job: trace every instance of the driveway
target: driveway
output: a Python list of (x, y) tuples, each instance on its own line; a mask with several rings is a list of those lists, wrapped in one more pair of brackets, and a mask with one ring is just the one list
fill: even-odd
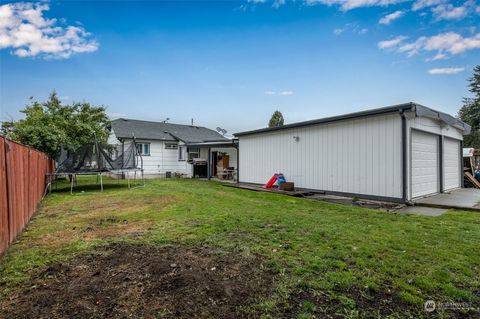
[(476, 210), (480, 211), (480, 190), (471, 188), (462, 188), (445, 193), (439, 194), (432, 196), (415, 200), (414, 201), (416, 205), (423, 206), (430, 206), (446, 208), (454, 208), (463, 209)]

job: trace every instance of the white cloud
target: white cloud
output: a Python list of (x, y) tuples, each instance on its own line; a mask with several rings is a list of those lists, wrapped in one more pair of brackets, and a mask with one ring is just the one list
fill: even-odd
[(274, 95), (287, 96), (292, 95), (295, 93), (292, 91), (283, 91), (276, 93), (278, 92), (272, 91), (265, 91), (264, 94), (267, 95)]
[(79, 26), (67, 26), (63, 27), (57, 25), (57, 19), (48, 19), (42, 14), (50, 9), (47, 3), (20, 3), (0, 5), (0, 49), (12, 48), (14, 54), (20, 57), (30, 57), (41, 56), (47, 58), (68, 58), (72, 55), (78, 53), (92, 52), (98, 50), (98, 44), (85, 29)]
[[(287, 0), (247, 0), (247, 4), (251, 4), (253, 6), (257, 5), (261, 5), (269, 3), (271, 3), (271, 7), (277, 9), (286, 4)], [(240, 7), (245, 10), (246, 8), (247, 10), (247, 6), (243, 5)], [(254, 8), (252, 7), (251, 7), (252, 9)]]
[(391, 48), (396, 47), (404, 40), (408, 38), (405, 36), (398, 36), (390, 40), (387, 40), (379, 42), (377, 45), (380, 49), (387, 49)]
[(272, 3), (272, 7), (277, 9), (282, 6), (286, 3), (286, 0), (274, 0), (273, 5)]
[(431, 58), (427, 59), (427, 61), (433, 61), (445, 59), (447, 58), (447, 55), (444, 53), (437, 53), (436, 55)]
[(462, 53), (469, 50), (476, 49), (480, 48), (480, 33), (468, 38), (468, 37), (465, 38), (458, 34), (454, 32), (449, 32), (433, 36), (428, 38), (424, 46), (425, 50), (430, 51), (436, 50), (441, 51), (446, 51), (454, 55)]
[(415, 11), (420, 10), (425, 8), (434, 6), (448, 2), (445, 0), (417, 0), (412, 6), (412, 10)]
[(382, 17), (379, 21), (380, 24), (388, 25), (395, 20), (399, 19), (400, 18), (404, 15), (405, 15), (405, 11), (399, 10)]
[(323, 4), (328, 5), (340, 5), (341, 9), (345, 11), (363, 7), (386, 6), (403, 2), (410, 1), (408, 0), (304, 0), (309, 5)]
[(356, 23), (347, 23), (349, 24), (345, 24), (342, 28), (337, 28), (333, 30), (333, 34), (337, 36), (338, 36), (348, 31), (354, 33), (361, 35), (367, 34), (368, 30), (367, 28), (362, 28)]
[[(461, 5), (455, 6), (447, 0), (419, 0), (414, 3), (412, 7), (412, 11), (416, 11), (421, 10), (426, 8), (430, 8), (431, 13), (435, 20), (458, 20), (463, 18), (477, 10), (477, 6), (475, 0), (462, 1)], [(426, 15), (426, 11), (419, 14), (422, 15)]]
[(465, 17), (468, 13), (468, 5), (458, 6), (460, 7), (455, 7), (451, 4), (443, 4), (432, 8), (432, 12), (436, 19), (439, 20), (457, 20)]
[[(417, 0), (413, 2), (412, 11), (417, 11), (430, 8), (433, 16), (438, 20), (453, 20), (462, 18), (473, 12), (480, 14), (480, 6), (476, 6), (476, 0), (471, 0), (463, 1), (462, 4), (456, 7), (448, 2), (450, 0)], [(413, 0), (290, 0), (293, 2), (301, 2), (310, 5), (316, 5), (339, 6), (341, 10), (346, 11), (359, 8), (370, 7), (385, 7), (406, 2), (410, 2)], [(276, 9), (286, 4), (288, 0), (246, 0), (247, 4), (251, 4), (250, 8), (254, 8), (256, 4), (267, 4)], [(405, 14), (406, 10), (398, 10), (380, 19), (379, 24), (389, 24)], [(249, 7), (243, 4), (240, 9), (245, 10)], [(428, 13), (424, 11), (419, 13), (420, 16), (424, 16)]]
[(459, 73), (464, 71), (466, 69), (462, 67), (458, 67), (456, 68), (450, 67), (452, 68), (435, 68), (428, 71), (428, 73), (434, 75), (453, 74)]
[(466, 37), (454, 32), (448, 32), (429, 37), (419, 37), (416, 41), (408, 43), (403, 43), (404, 37), (398, 37), (392, 40), (383, 41), (378, 44), (379, 49), (393, 48), (402, 53), (405, 53), (409, 56), (413, 56), (422, 52), (428, 52), (432, 51), (436, 53), (434, 60), (443, 59), (451, 55), (457, 55), (467, 51), (480, 48), (480, 32), (470, 37)]

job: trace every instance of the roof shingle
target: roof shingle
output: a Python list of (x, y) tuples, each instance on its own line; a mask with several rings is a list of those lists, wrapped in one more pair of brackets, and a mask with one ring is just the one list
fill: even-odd
[(184, 125), (179, 124), (155, 122), (120, 118), (115, 120), (111, 121), (113, 130), (117, 138), (132, 138), (133, 135), (138, 139), (146, 139), (172, 141), (180, 140), (186, 143), (196, 143), (216, 141), (224, 141), (229, 140), (217, 132), (207, 128), (203, 127)]

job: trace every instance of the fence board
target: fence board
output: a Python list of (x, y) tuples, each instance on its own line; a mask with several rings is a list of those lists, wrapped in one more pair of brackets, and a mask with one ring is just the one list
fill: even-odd
[(55, 165), (53, 160), (49, 159), (45, 154), (20, 144), (6, 140), (0, 136), (0, 256), (4, 253), (9, 245), (24, 228), (36, 210), (45, 190), (45, 182), (46, 174), (53, 172)]

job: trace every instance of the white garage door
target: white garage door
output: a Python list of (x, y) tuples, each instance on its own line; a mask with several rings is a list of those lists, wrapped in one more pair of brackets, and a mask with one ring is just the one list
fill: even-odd
[(443, 150), (444, 148), (443, 154), (444, 162), (443, 166), (444, 174), (443, 181), (444, 179), (444, 190), (449, 190), (461, 187), (460, 186), (460, 157), (460, 142), (456, 140), (448, 138), (444, 138)]
[(411, 163), (412, 171), (412, 198), (414, 198), (439, 192), (439, 153), (438, 136), (427, 133), (416, 131), (412, 131), (412, 143), (411, 147), (412, 165)]

